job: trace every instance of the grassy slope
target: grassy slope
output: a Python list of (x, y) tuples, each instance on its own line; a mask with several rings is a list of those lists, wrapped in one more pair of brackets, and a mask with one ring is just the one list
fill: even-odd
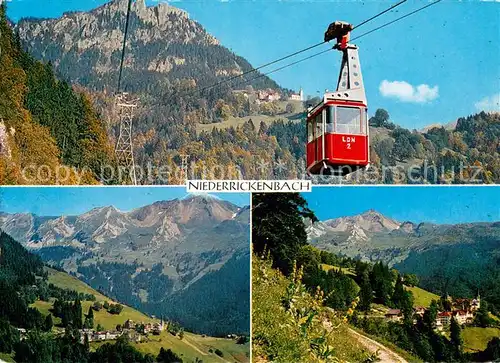
[[(147, 341), (136, 343), (131, 343), (140, 351), (144, 353), (150, 353), (156, 356), (162, 347), (171, 349), (182, 357), (184, 361), (191, 362), (198, 358), (207, 363), (216, 362), (248, 362), (249, 343), (242, 345), (237, 345), (231, 340), (220, 338), (208, 337), (204, 337), (190, 333), (185, 333), (183, 340), (166, 332), (162, 332), (160, 336), (150, 335)], [(223, 353), (222, 358), (212, 352), (219, 348)], [(105, 342), (99, 343), (91, 343), (91, 348), (96, 349)]]
[(430, 306), (432, 300), (439, 300), (440, 297), (437, 295), (422, 289), (418, 287), (410, 287), (406, 286), (405, 288), (413, 293), (414, 299), (414, 307), (421, 306), (426, 307)]
[(326, 264), (321, 264), (321, 268), (325, 271), (330, 271), (328, 270), (335, 269), (337, 272), (339, 268), (340, 268), (344, 274), (348, 275), (355, 276), (355, 273), (349, 268), (341, 268), (337, 266), (334, 266)]
[[(110, 330), (115, 329), (117, 324), (122, 324), (128, 319), (138, 322), (142, 321), (147, 322), (152, 322), (155, 320), (136, 310), (125, 305), (123, 305), (124, 307), (122, 312), (118, 315), (109, 314), (104, 308), (98, 312), (94, 311), (94, 322), (96, 327), (98, 323), (105, 329)], [(99, 293), (78, 279), (70, 275), (52, 269), (48, 269), (49, 275), (49, 282), (57, 286), (62, 288), (75, 290), (84, 293), (95, 295), (98, 301), (106, 301), (116, 303), (113, 300)], [(53, 302), (36, 301), (33, 305), (43, 313), (48, 314)], [(89, 307), (94, 303), (89, 301), (83, 301), (82, 305), (83, 314), (87, 314)], [(54, 320), (56, 324), (60, 322), (60, 318), (55, 318)]]
[[(197, 133), (204, 131), (210, 132), (213, 128), (222, 129), (230, 128), (231, 126), (235, 128), (242, 125), (252, 119), (254, 126), (258, 128), (261, 121), (269, 125), (276, 121), (281, 120), (287, 121), (292, 120), (296, 122), (302, 122), (301, 118), (302, 102), (298, 101), (279, 101), (280, 113), (274, 116), (260, 114), (251, 116), (239, 117), (230, 117), (228, 120), (220, 122), (208, 124), (197, 124), (196, 129)], [(286, 113), (285, 111), (287, 103), (293, 103), (297, 112), (295, 113)]]
[(500, 337), (500, 328), (489, 328), (471, 327), (467, 327), (462, 331), (462, 335), (464, 340), (464, 347), (466, 351), (481, 351), (485, 349), (489, 341), (494, 337)]
[(13, 355), (14, 354), (0, 353), (0, 361), (3, 361), (9, 363), (15, 363), (15, 362), (12, 357)]
[[(269, 361), (280, 362), (304, 362), (313, 361), (309, 353), (311, 337), (306, 337), (301, 333), (300, 324), (289, 314), (283, 309), (282, 300), (287, 293), (287, 289), (291, 282), (276, 270), (272, 269), (269, 264), (254, 256), (253, 263), (253, 292), (252, 296), (253, 302), (252, 320), (253, 338), (253, 353), (254, 361), (263, 362)], [(361, 345), (349, 335), (346, 324), (331, 320), (335, 327), (327, 337), (329, 346), (333, 349), (335, 357), (342, 361), (364, 361), (367, 357), (367, 353)], [(297, 307), (307, 305), (307, 309), (311, 308), (312, 297), (308, 294), (301, 294), (294, 303)], [(314, 328), (325, 329), (318, 316), (311, 324)]]
[(196, 130), (198, 134), (204, 131), (210, 132), (213, 128), (220, 129), (226, 129), (232, 127), (237, 128), (235, 127), (241, 126), (247, 122), (251, 119), (253, 122), (256, 128), (258, 128), (262, 120), (266, 125), (270, 125), (275, 122), (281, 120), (285, 122), (292, 120), (296, 122), (301, 122), (301, 119), (296, 119), (297, 115), (295, 114), (281, 114), (274, 116), (263, 115), (259, 115), (240, 117), (230, 117), (228, 120), (220, 122), (207, 124), (196, 124)]
[[(173, 349), (172, 350), (190, 361), (198, 357), (206, 363), (227, 361), (248, 362), (249, 344), (243, 345), (238, 345), (231, 339), (226, 339), (210, 337), (203, 337), (186, 331), (184, 341), (164, 331), (160, 336), (155, 336), (151, 335), (148, 342), (134, 343), (137, 349), (145, 353), (150, 353), (157, 355), (161, 347)], [(130, 307), (124, 305), (123, 311), (118, 315), (109, 314), (104, 308), (98, 312), (94, 311), (94, 321), (95, 325), (100, 324), (107, 330), (115, 329), (117, 324), (122, 324), (128, 319), (138, 322), (152, 322), (156, 320)], [(49, 275), (49, 282), (59, 287), (95, 295), (98, 301), (107, 301), (112, 302), (113, 300), (99, 293), (83, 282), (72, 276), (52, 269), (48, 269)], [(52, 304), (47, 302), (37, 301), (32, 305), (39, 309), (43, 314), (48, 314)], [(212, 348), (214, 350), (218, 348), (225, 354), (223, 359), (208, 351)], [(85, 301), (81, 303), (85, 315), (89, 308), (94, 303)], [(94, 349), (102, 343), (91, 343)], [(53, 318), (56, 324), (60, 322), (60, 318)]]

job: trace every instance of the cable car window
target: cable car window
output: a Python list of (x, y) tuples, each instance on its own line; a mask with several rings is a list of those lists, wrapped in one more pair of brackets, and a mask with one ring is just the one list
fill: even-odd
[(361, 116), (360, 129), (360, 133), (365, 134), (366, 128), (365, 126), (366, 122), (366, 109), (361, 109)]
[(315, 117), (316, 125), (316, 132), (315, 136), (316, 138), (321, 136), (323, 135), (322, 118), (322, 113), (320, 113)]
[(326, 133), (333, 133), (334, 131), (334, 123), (335, 111), (334, 106), (328, 106), (326, 109)]
[(307, 130), (308, 142), (312, 142), (314, 138), (314, 133), (313, 135), (314, 127), (313, 120), (309, 120), (307, 123)]
[(353, 134), (361, 134), (361, 112), (359, 108), (347, 107), (337, 107), (337, 126), (336, 133)]

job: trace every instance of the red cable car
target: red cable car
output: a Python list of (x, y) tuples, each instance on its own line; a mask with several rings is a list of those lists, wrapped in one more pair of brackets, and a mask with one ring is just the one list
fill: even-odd
[(307, 169), (310, 174), (339, 175), (345, 175), (369, 164), (369, 132), (367, 116), (367, 102), (362, 77), (357, 46), (349, 43), (349, 35), (353, 25), (343, 22), (335, 22), (330, 25), (325, 35), (325, 42), (337, 38), (337, 44), (333, 47), (343, 53), (342, 64), (336, 92), (326, 92), (322, 101), (308, 112), (307, 121)]

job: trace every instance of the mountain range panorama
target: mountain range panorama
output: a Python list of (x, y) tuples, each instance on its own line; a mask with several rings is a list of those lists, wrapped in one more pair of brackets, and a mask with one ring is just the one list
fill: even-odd
[[(99, 207), (77, 216), (37, 216), (29, 213), (19, 214), (0, 213), (0, 228), (32, 251), (40, 255), (44, 261), (63, 269), (116, 299), (141, 310), (158, 316), (163, 315), (176, 319), (189, 329), (209, 334), (248, 333), (248, 316), (244, 312), (245, 305), (237, 302), (249, 293), (249, 207), (239, 207), (227, 201), (201, 196), (190, 196), (183, 199), (160, 201), (124, 213), (113, 206)], [(238, 306), (235, 314), (222, 320), (224, 313), (229, 307), (223, 305), (233, 303)], [(191, 300), (206, 299), (203, 308), (193, 306), (186, 302), (185, 297)], [(204, 313), (216, 308), (211, 314), (216, 317), (212, 320), (203, 317)], [(203, 298), (196, 293), (204, 290)], [(193, 310), (187, 312), (178, 306)], [(217, 302), (220, 298), (222, 307)]]
[(479, 287), (482, 296), (497, 306), (500, 306), (500, 299), (498, 282), (500, 281), (500, 221), (490, 222), (476, 222), (456, 224), (414, 223), (410, 221), (399, 222), (376, 211), (371, 210), (358, 215), (333, 219), (315, 223), (305, 222), (310, 243), (319, 249), (361, 260), (373, 262), (382, 261), (404, 273), (413, 273), (419, 276), (422, 287), (440, 295), (448, 293), (454, 296), (474, 297)]

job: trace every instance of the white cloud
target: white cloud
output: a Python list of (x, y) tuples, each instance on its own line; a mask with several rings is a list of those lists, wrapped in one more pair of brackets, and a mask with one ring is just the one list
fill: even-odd
[(486, 97), (475, 103), (475, 107), (480, 111), (484, 111), (489, 112), (493, 111), (496, 112), (500, 112), (500, 93), (499, 93), (488, 97)]
[(422, 84), (415, 87), (407, 82), (403, 81), (393, 81), (383, 80), (378, 88), (383, 97), (395, 98), (403, 102), (422, 103), (429, 102), (439, 97), (439, 86), (430, 87), (428, 84)]

